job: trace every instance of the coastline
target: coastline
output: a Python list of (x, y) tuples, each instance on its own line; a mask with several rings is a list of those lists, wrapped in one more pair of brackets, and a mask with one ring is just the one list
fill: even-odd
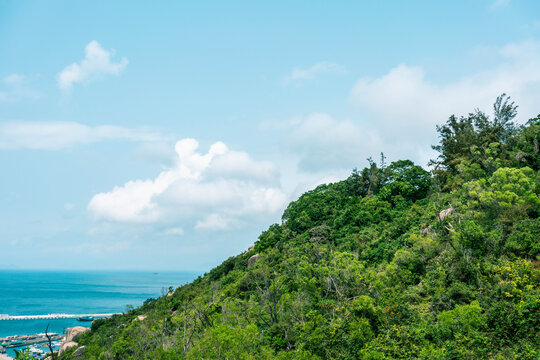
[(43, 333), (48, 325), (51, 332), (63, 333), (64, 329), (80, 325), (76, 318), (40, 318), (23, 320), (17, 317), (35, 314), (107, 314), (124, 312), (127, 305), (135, 307), (141, 306), (147, 299), (159, 297), (163, 288), (178, 287), (195, 279), (199, 274), (194, 272), (117, 271), (44, 271), (22, 270), (14, 271), (0, 270), (0, 288), (2, 288), (2, 297), (0, 297), (0, 314), (10, 314), (14, 319), (0, 321), (0, 338), (16, 335)]
[[(25, 335), (16, 335), (5, 338), (0, 338), (0, 343), (8, 345), (3, 348), (7, 351), (0, 354), (0, 360), (9, 360), (13, 359), (14, 353), (14, 349), (20, 349), (29, 348), (31, 353), (38, 356), (40, 358), (49, 352), (48, 344), (52, 344), (53, 351), (61, 353), (64, 349), (64, 345), (69, 344), (76, 344), (72, 341), (79, 335), (90, 330), (90, 327), (76, 326), (75, 327), (67, 328), (63, 334), (53, 333), (49, 333), (49, 337), (44, 333)], [(11, 344), (9, 343), (16, 341), (16, 344)]]

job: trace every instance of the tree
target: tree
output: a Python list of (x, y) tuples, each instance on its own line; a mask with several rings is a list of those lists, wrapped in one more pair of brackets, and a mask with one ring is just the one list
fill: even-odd
[(496, 100), (493, 107), (494, 114), (493, 121), (484, 113), (477, 109), (465, 117), (458, 118), (453, 114), (444, 125), (436, 127), (439, 134), (440, 143), (431, 147), (439, 153), (437, 159), (431, 160), (429, 164), (435, 167), (434, 173), (441, 177), (446, 190), (458, 189), (464, 182), (477, 179), (483, 176), (492, 174), (501, 166), (509, 162), (511, 149), (514, 142), (514, 137), (518, 129), (513, 122), (517, 112), (517, 107), (514, 102), (510, 102), (510, 97), (503, 93)]
[(428, 194), (431, 183), (431, 175), (421, 167), (416, 165), (411, 160), (401, 160), (391, 163), (387, 171), (386, 183), (380, 191), (381, 198), (388, 200), (395, 196), (401, 196), (408, 200), (415, 201), (423, 198)]

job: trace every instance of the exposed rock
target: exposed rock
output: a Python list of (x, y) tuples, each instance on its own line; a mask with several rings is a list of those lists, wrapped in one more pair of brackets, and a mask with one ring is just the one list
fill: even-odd
[(254, 265), (256, 261), (260, 258), (260, 255), (258, 254), (256, 254), (252, 256), (248, 259), (248, 262), (247, 267), (249, 268)]
[(421, 235), (426, 236), (428, 235), (430, 231), (430, 227), (427, 227), (420, 230)]
[(172, 291), (170, 291), (167, 295), (167, 297), (169, 297), (173, 296), (174, 292)]
[(66, 342), (70, 342), (77, 336), (81, 334), (90, 330), (90, 329), (85, 327), (79, 326), (75, 326), (77, 327), (69, 328), (66, 331)]
[(450, 208), (444, 210), (440, 212), (438, 216), (439, 216), (439, 220), (443, 220), (448, 216), (454, 212), (454, 210), (451, 206)]
[(84, 354), (86, 347), (84, 346), (82, 346), (78, 348), (73, 352), (72, 356), (76, 357), (80, 356)]
[(133, 320), (142, 321), (144, 320), (148, 317), (145, 315), (138, 315), (140, 316), (136, 316), (138, 317)]
[(248, 249), (248, 253), (250, 251), (253, 251), (255, 247), (255, 245), (251, 245)]
[(78, 346), (78, 343), (71, 341), (67, 342), (65, 342), (60, 348), (58, 354), (59, 356), (63, 354), (67, 350), (72, 348)]

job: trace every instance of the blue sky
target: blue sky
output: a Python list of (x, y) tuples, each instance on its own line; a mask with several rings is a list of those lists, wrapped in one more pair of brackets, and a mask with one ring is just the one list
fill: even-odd
[(205, 270), (252, 245), (260, 232), (278, 220), (287, 203), (317, 184), (345, 178), (353, 168), (366, 166), (366, 158), (384, 152), (390, 161), (408, 158), (424, 166), (433, 155), (429, 146), (437, 141), (434, 125), (443, 123), (451, 113), (465, 114), (478, 107), (489, 113), (495, 97), (506, 91), (519, 106), (521, 123), (540, 112), (540, 3), (536, 1), (501, 0), (437, 2), (431, 1), (287, 1), (255, 2), (251, 1), (205, 2), (16, 1), (0, 0), (0, 245), (3, 268)]

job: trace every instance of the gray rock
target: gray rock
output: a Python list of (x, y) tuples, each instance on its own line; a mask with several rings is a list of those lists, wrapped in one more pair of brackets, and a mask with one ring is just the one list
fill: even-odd
[(65, 342), (60, 348), (58, 354), (59, 356), (63, 354), (67, 350), (72, 348), (78, 346), (78, 343), (71, 341), (67, 342)]
[(77, 327), (69, 328), (66, 331), (66, 342), (70, 342), (77, 336), (90, 330), (90, 329), (85, 327), (79, 326), (75, 326)]
[(248, 259), (248, 262), (247, 267), (249, 268), (254, 265), (256, 261), (260, 258), (260, 255), (258, 254), (256, 254), (252, 256)]
[(438, 216), (441, 221), (445, 219), (448, 216), (454, 212), (454, 210), (451, 206), (450, 208), (444, 210), (440, 212)]

